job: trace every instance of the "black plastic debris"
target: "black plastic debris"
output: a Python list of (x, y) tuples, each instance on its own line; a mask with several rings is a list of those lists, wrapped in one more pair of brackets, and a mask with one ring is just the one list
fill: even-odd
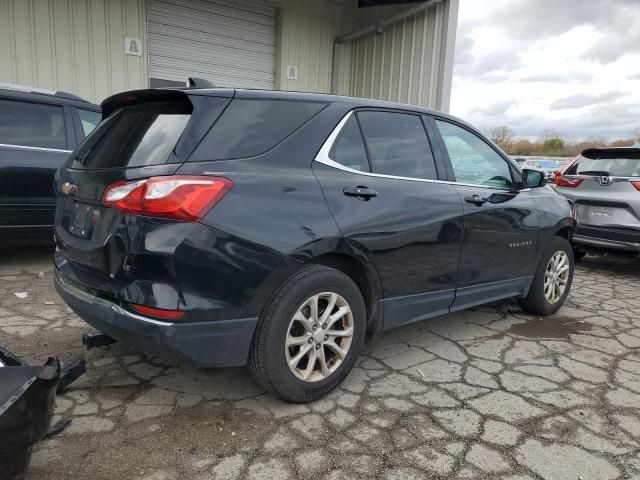
[(25, 478), (33, 446), (48, 433), (55, 406), (55, 399), (59, 386), (66, 386), (85, 371), (84, 360), (75, 360), (66, 370), (61, 368), (59, 360), (55, 357), (50, 357), (44, 365), (30, 365), (0, 347), (0, 440), (0, 480), (20, 480)]

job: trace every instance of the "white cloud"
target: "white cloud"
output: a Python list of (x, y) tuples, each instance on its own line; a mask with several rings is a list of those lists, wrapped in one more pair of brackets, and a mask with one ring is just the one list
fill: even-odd
[(507, 124), (521, 136), (535, 136), (547, 128), (553, 128), (570, 137), (623, 137), (640, 124), (640, 0), (563, 0), (558, 2), (534, 0), (461, 0), (450, 111), (481, 128)]

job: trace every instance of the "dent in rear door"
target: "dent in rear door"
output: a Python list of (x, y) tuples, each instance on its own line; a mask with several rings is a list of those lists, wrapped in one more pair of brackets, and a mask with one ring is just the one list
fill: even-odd
[[(444, 182), (394, 177), (362, 171), (343, 165), (331, 160), (329, 148), (323, 148), (314, 162), (313, 170), (322, 187), (329, 207), (343, 235), (374, 264), (381, 278), (385, 297), (382, 301), (385, 329), (448, 312), (454, 296), (457, 279), (462, 227), (462, 205), (454, 187)], [(367, 189), (376, 194), (366, 199), (350, 193), (355, 188)], [(366, 169), (368, 164), (360, 167)]]

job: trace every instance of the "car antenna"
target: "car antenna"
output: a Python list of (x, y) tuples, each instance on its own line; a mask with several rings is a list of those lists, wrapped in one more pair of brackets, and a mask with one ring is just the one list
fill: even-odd
[(187, 86), (190, 88), (215, 88), (216, 86), (211, 82), (205, 79), (193, 77), (189, 77), (187, 82)]

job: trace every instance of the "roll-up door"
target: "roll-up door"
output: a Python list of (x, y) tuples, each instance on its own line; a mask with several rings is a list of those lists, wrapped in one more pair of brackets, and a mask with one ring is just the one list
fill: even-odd
[(183, 85), (188, 77), (198, 77), (206, 79), (221, 87), (260, 88), (272, 89), (274, 85), (274, 66), (276, 10), (273, 2), (256, 0), (147, 0), (149, 71), (152, 86), (173, 85), (175, 81)]

